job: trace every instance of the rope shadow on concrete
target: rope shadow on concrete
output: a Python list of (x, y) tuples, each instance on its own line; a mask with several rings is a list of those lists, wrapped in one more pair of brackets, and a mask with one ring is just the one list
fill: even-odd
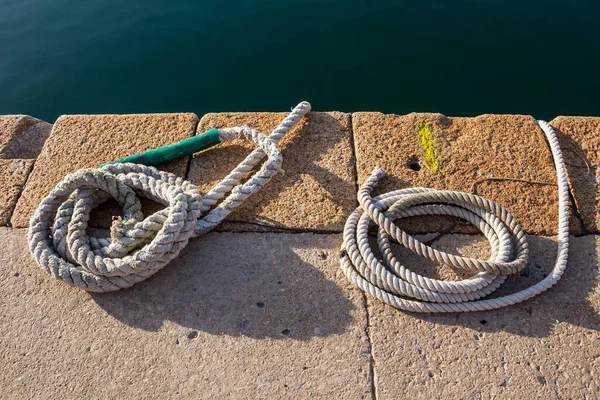
[(211, 233), (198, 240), (193, 240), (170, 265), (148, 280), (129, 289), (103, 294), (91, 294), (94, 301), (110, 315), (127, 325), (150, 331), (159, 330), (167, 320), (194, 330), (218, 335), (245, 336), (260, 339), (264, 338), (301, 340), (344, 333), (349, 326), (356, 323), (356, 315), (365, 311), (360, 307), (360, 293), (350, 289), (338, 272), (337, 257), (339, 242), (339, 235), (252, 233)]
[[(600, 330), (600, 316), (597, 310), (600, 306), (597, 295), (598, 271), (598, 259), (597, 248), (600, 243), (596, 236), (589, 235), (582, 237), (571, 237), (572, 241), (568, 266), (561, 280), (552, 288), (538, 296), (516, 305), (496, 310), (467, 313), (445, 314), (426, 314), (408, 313), (414, 317), (437, 324), (465, 326), (479, 332), (492, 332), (505, 331), (516, 335), (541, 338), (549, 336), (559, 323), (568, 323), (592, 330)], [(519, 291), (542, 280), (551, 269), (556, 250), (556, 242), (551, 238), (528, 236), (531, 249), (529, 266), (519, 274), (509, 278), (490, 298), (497, 297)], [(447, 243), (456, 243), (457, 239), (471, 243), (486, 241), (479, 236), (453, 235), (448, 237)]]

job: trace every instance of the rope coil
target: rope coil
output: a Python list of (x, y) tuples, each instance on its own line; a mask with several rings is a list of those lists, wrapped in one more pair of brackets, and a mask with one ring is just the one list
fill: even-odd
[[(41, 202), (30, 221), (28, 237), (30, 251), (40, 266), (53, 277), (88, 291), (105, 292), (129, 287), (150, 277), (178, 255), (191, 237), (203, 234), (213, 229), (246, 199), (265, 185), (281, 169), (282, 155), (277, 143), (312, 108), (308, 102), (301, 102), (268, 137), (246, 126), (218, 130), (220, 141), (240, 139), (253, 141), (258, 147), (204, 197), (193, 184), (173, 174), (140, 164), (108, 164), (98, 169), (81, 169), (65, 177)], [(110, 237), (89, 236), (87, 230), (91, 211), (111, 197), (123, 205), (123, 216), (113, 222)], [(142, 214), (139, 195), (163, 204), (166, 208), (146, 217)], [(245, 183), (239, 182), (267, 156), (267, 160)]]
[[(545, 279), (526, 289), (509, 295), (490, 299), (482, 299), (494, 292), (506, 279), (508, 275), (516, 273), (527, 266), (529, 250), (525, 234), (518, 222), (506, 209), (491, 201), (472, 194), (453, 191), (443, 191), (426, 188), (412, 188), (394, 191), (372, 198), (370, 194), (386, 171), (376, 168), (358, 191), (359, 207), (352, 213), (345, 224), (340, 260), (341, 268), (348, 279), (362, 290), (385, 303), (402, 310), (417, 312), (463, 312), (495, 309), (522, 302), (543, 292), (558, 282), (566, 267), (568, 252), (569, 227), (568, 216), (569, 199), (567, 178), (562, 154), (556, 134), (550, 125), (543, 121), (537, 121), (549, 143), (556, 169), (558, 185), (558, 246), (556, 262), (551, 272)], [(437, 250), (421, 242), (396, 226), (393, 221), (405, 217), (421, 215), (450, 215), (464, 219), (478, 228), (490, 242), (491, 256), (488, 261), (458, 256)], [(445, 281), (428, 278), (406, 269), (392, 253), (390, 238), (423, 257), (438, 263), (476, 273), (463, 281)], [(384, 262), (379, 261), (368, 242), (368, 229), (375, 224), (378, 228), (377, 243)]]

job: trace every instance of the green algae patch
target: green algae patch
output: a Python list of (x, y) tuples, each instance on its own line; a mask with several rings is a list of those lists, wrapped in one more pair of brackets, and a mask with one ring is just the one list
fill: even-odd
[(438, 156), (437, 152), (431, 131), (431, 129), (429, 125), (425, 123), (419, 123), (418, 128), (418, 132), (426, 163), (427, 168), (432, 172), (435, 173), (439, 170)]

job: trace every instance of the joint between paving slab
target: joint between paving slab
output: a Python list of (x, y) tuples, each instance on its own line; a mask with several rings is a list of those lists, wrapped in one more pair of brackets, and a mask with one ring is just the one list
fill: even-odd
[(581, 229), (581, 233), (577, 235), (572, 235), (575, 236), (585, 236), (590, 234), (594, 234), (594, 232), (592, 232), (588, 231), (584, 223), (583, 218), (580, 213), (573, 193), (571, 185), (568, 185), (568, 193), (571, 205), (572, 205), (572, 209), (573, 217), (578, 219)]
[[(224, 223), (234, 224), (238, 224), (242, 226), (241, 229), (233, 231), (226, 229), (220, 231), (218, 226), (215, 231), (222, 232), (249, 233), (280, 233), (299, 234), (303, 233), (324, 234), (340, 234), (344, 232), (341, 230), (329, 230), (323, 229), (301, 228), (297, 228), (264, 224), (256, 222), (232, 220), (225, 220)], [(265, 229), (265, 231), (258, 231), (242, 228), (246, 225), (250, 225)]]
[(18, 202), (20, 199), (24, 191), (28, 181), (30, 177), (34, 167), (37, 160), (37, 159), (38, 158), (34, 159), (28, 170), (26, 174), (27, 176), (17, 195), (13, 205), (11, 208), (6, 226), (12, 228), (12, 224), (11, 221)]
[(355, 205), (358, 205), (358, 200), (357, 202), (356, 196), (358, 192), (360, 186), (358, 180), (357, 156), (355, 144), (354, 133), (353, 119), (353, 115), (351, 112), (349, 115), (350, 137), (350, 141), (352, 156), (352, 165), (354, 177), (353, 182), (354, 180), (355, 192)]
[(369, 369), (370, 385), (371, 399), (376, 400), (377, 398), (377, 387), (376, 376), (375, 359), (373, 353), (373, 348), (371, 339), (370, 334), (371, 329), (370, 318), (368, 307), (367, 295), (363, 291), (362, 295), (363, 303), (365, 310), (367, 323), (365, 329), (365, 333), (369, 350)]
[[(186, 156), (187, 160), (186, 167), (184, 175), (184, 180), (188, 180), (189, 172), (190, 172), (191, 164), (193, 157), (193, 155), (188, 155), (190, 156)], [(196, 120), (191, 134), (190, 137), (193, 137), (197, 135), (197, 130), (200, 120), (200, 118), (195, 114), (193, 115), (196, 115)]]

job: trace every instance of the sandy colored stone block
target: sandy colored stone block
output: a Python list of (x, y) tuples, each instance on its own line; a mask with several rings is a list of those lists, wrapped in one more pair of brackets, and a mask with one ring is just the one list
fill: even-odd
[[(196, 114), (186, 113), (174, 114), (105, 115), (68, 115), (60, 117), (55, 123), (51, 134), (37, 160), (34, 168), (15, 210), (11, 223), (16, 227), (28, 227), (28, 221), (40, 202), (63, 177), (81, 168), (97, 167), (104, 162), (114, 160), (142, 151), (170, 144), (193, 136), (198, 120)], [(122, 213), (115, 203), (112, 208), (105, 209), (104, 213), (97, 214), (92, 220), (92, 224), (104, 226), (109, 223), (111, 215), (121, 215)], [(186, 158), (167, 163), (160, 168), (184, 177), (188, 161)]]
[(599, 188), (600, 166), (600, 117), (571, 117), (559, 116), (549, 123), (557, 130), (566, 163), (571, 189), (577, 208), (585, 229), (589, 232), (600, 233), (600, 192)]
[(28, 254), (25, 230), (0, 229), (0, 243), (5, 250), (0, 255), (0, 298), (0, 337), (0, 386), (5, 398), (133, 398), (154, 399), (177, 398), (189, 399), (206, 398), (370, 398), (369, 346), (366, 337), (366, 311), (362, 294), (348, 283), (337, 268), (340, 235), (232, 233), (214, 233), (192, 240), (176, 260), (150, 279), (127, 290), (99, 295), (92, 295), (53, 280), (38, 267)]
[(46, 139), (50, 134), (53, 125), (48, 123), (26, 115), (7, 115), (5, 116), (0, 116), (0, 158), (5, 159), (35, 159), (40, 152)]
[(29, 173), (33, 165), (33, 160), (0, 160), (0, 226), (4, 226), (8, 224), (10, 218), (18, 198), (27, 179)]
[[(337, 231), (341, 230), (347, 216), (355, 206), (355, 182), (351, 135), (350, 115), (337, 112), (326, 113), (312, 112), (279, 142), (284, 156), (283, 168), (286, 173), (275, 176), (267, 185), (238, 208), (218, 229), (223, 230), (275, 230), (283, 228)], [(215, 185), (254, 149), (254, 144), (244, 141), (232, 141), (197, 154), (193, 157), (188, 179), (199, 187), (204, 194)], [(247, 125), (267, 135), (278, 126), (287, 113), (218, 113), (204, 115), (198, 126), (198, 134), (214, 127), (218, 128)]]
[[(527, 232), (546, 235), (557, 233), (557, 192), (555, 186), (493, 179), (508, 178), (555, 184), (556, 179), (550, 151), (545, 141), (544, 134), (532, 117), (515, 115), (483, 115), (473, 118), (451, 118), (431, 113), (416, 113), (400, 115), (374, 113), (354, 113), (352, 118), (357, 161), (358, 183), (362, 183), (376, 166), (383, 168), (390, 174), (377, 189), (379, 193), (402, 188), (417, 186), (473, 192), (503, 205), (516, 217)], [(427, 223), (412, 223), (409, 228), (414, 232), (434, 231), (439, 232), (464, 232), (466, 227), (456, 225), (456, 221), (449, 218), (436, 218)], [(581, 233), (580, 221), (572, 217), (572, 233)], [(422, 142), (420, 130), (426, 127), (430, 139)], [(425, 153), (430, 154), (429, 161), (434, 167), (428, 165)]]
[[(598, 253), (600, 249), (600, 236), (572, 237), (568, 267), (558, 284), (544, 293), (521, 304), (493, 311), (442, 315), (404, 313), (369, 297), (368, 302), (370, 334), (374, 358), (376, 399), (430, 399), (434, 398), (485, 399), (526, 399), (541, 398), (574, 399), (593, 398), (599, 391), (600, 352), (596, 343), (600, 337), (600, 289), (598, 285)], [(531, 260), (529, 268), (519, 276), (511, 277), (499, 294), (516, 291), (542, 279), (554, 263), (556, 248), (555, 239), (529, 236)], [(479, 257), (487, 256), (490, 248), (482, 237), (471, 235), (447, 235), (441, 237), (433, 246), (448, 251)], [(421, 259), (404, 250), (399, 250), (395, 253), (402, 258), (406, 266), (429, 275), (453, 279), (450, 275), (441, 271), (436, 272)]]

